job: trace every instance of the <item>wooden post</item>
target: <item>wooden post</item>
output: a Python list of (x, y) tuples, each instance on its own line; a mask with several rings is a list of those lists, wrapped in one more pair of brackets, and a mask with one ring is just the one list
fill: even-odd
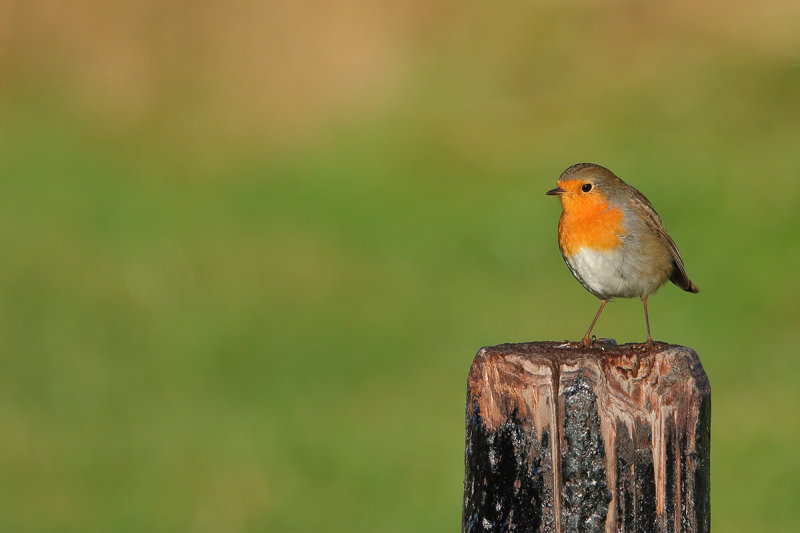
[(710, 384), (696, 353), (687, 347), (657, 343), (649, 350), (640, 344), (616, 346), (614, 341), (585, 350), (569, 343), (541, 342), (502, 345), (480, 349), (472, 364), (468, 380), (465, 469), (462, 527), (463, 533), (538, 532), (701, 533), (710, 531)]

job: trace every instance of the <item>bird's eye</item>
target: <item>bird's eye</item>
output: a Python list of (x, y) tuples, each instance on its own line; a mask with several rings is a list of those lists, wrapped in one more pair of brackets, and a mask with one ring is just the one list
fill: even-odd
[(586, 183), (582, 185), (581, 190), (586, 193), (590, 192), (592, 188), (592, 184), (590, 183)]

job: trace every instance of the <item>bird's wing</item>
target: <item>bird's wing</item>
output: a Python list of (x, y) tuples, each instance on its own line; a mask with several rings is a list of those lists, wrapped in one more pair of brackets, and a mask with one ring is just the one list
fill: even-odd
[(670, 279), (673, 283), (683, 290), (695, 293), (700, 291), (689, 278), (686, 272), (682, 258), (675, 243), (665, 230), (663, 222), (646, 197), (640, 192), (637, 189), (629, 201), (634, 211), (642, 213), (647, 224), (654, 230), (663, 237), (668, 244), (673, 260), (674, 267)]

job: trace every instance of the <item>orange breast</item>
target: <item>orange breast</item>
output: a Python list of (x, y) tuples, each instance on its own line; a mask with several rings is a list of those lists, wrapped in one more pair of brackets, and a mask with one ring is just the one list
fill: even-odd
[(608, 203), (580, 198), (563, 198), (563, 210), (559, 223), (558, 233), (560, 248), (566, 257), (570, 257), (585, 247), (601, 250), (611, 250), (622, 244), (621, 238), (625, 233), (623, 226), (624, 214), (620, 209), (611, 207)]

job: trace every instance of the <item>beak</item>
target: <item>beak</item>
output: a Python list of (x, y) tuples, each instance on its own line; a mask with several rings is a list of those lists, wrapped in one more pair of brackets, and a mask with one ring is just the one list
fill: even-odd
[(567, 191), (560, 187), (557, 187), (546, 192), (545, 194), (548, 195), (556, 195), (560, 196), (566, 192)]

